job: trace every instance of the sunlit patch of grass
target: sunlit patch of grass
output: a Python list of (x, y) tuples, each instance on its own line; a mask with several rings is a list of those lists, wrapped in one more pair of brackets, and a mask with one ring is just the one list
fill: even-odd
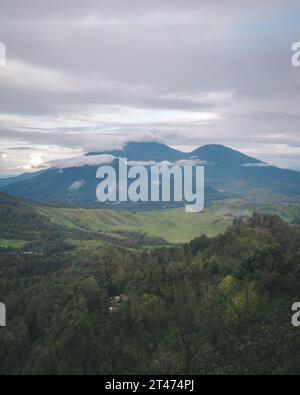
[(28, 243), (28, 241), (19, 240), (9, 239), (0, 239), (0, 248), (6, 248), (17, 249), (21, 249), (25, 247)]

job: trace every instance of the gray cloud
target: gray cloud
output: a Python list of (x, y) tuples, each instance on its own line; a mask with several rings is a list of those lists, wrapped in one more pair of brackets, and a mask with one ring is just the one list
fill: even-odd
[(114, 156), (110, 155), (98, 155), (96, 156), (84, 156), (72, 158), (70, 159), (60, 160), (50, 163), (50, 166), (56, 168), (61, 169), (77, 167), (92, 166), (99, 166), (105, 164), (110, 164), (116, 159)]
[[(121, 145), (128, 140), (156, 140), (187, 149), (206, 143), (222, 143), (247, 152), (265, 161), (284, 166), (299, 166), (300, 152), (299, 116), (300, 70), (291, 67), (291, 45), (300, 38), (298, 17), (300, 9), (299, 1), (246, 1), (230, 0), (225, 2), (202, 0), (151, 0), (27, 0), (21, 3), (15, 0), (0, 0), (0, 39), (7, 47), (7, 68), (0, 68), (0, 120), (1, 152), (14, 147), (40, 152), (50, 160), (84, 151)], [(1, 172), (13, 172), (29, 162), (26, 154), (24, 158), (11, 150), (10, 159), (1, 163)]]

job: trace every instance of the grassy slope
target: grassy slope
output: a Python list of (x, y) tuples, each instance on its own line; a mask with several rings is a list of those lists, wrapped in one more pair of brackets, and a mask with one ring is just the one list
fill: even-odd
[(166, 210), (134, 213), (126, 212), (116, 212), (108, 210), (80, 209), (70, 209), (41, 207), (37, 210), (42, 214), (50, 218), (53, 223), (85, 229), (92, 231), (112, 233), (120, 231), (131, 232), (141, 232), (153, 237), (160, 237), (172, 243), (177, 243), (188, 242), (194, 238), (202, 234), (213, 236), (224, 232), (227, 227), (231, 224), (235, 216), (246, 215), (251, 215), (251, 210), (242, 207), (232, 209), (218, 204), (205, 209), (204, 213), (196, 214), (186, 213), (184, 209)]
[(22, 240), (6, 239), (1, 239), (0, 237), (0, 248), (6, 248), (21, 249), (25, 247), (28, 243), (28, 242)]
[[(103, 232), (116, 235), (115, 232), (140, 232), (152, 237), (160, 237), (172, 243), (181, 243), (188, 242), (202, 234), (213, 236), (224, 232), (237, 216), (251, 216), (254, 210), (250, 205), (240, 201), (227, 201), (227, 202), (215, 204), (205, 209), (203, 213), (195, 214), (186, 213), (184, 209), (163, 210), (133, 213), (134, 212), (125, 212), (95, 209), (72, 209), (45, 207), (43, 206), (38, 208), (39, 213), (45, 215), (54, 223), (66, 226), (78, 228), (96, 232)], [(259, 211), (278, 215), (288, 222), (300, 217), (300, 208), (294, 207), (276, 205), (272, 205), (260, 209)]]
[[(19, 201), (6, 195), (0, 194), (1, 220), (3, 229), (0, 239), (3, 239), (0, 245), (11, 246), (10, 239), (14, 239), (14, 248), (23, 248), (21, 233), (28, 230), (27, 222), (32, 236), (35, 231), (39, 232), (39, 228), (44, 226), (41, 222), (41, 218), (35, 214), (40, 214), (53, 223), (68, 228), (99, 233), (100, 239), (107, 240), (126, 240), (131, 237), (134, 241), (138, 233), (142, 233), (154, 239), (160, 238), (172, 243), (182, 243), (191, 241), (195, 237), (205, 234), (211, 237), (224, 232), (234, 219), (240, 216), (251, 216), (254, 210), (252, 205), (245, 200), (229, 200), (206, 207), (203, 213), (186, 213), (184, 209), (163, 210), (142, 212), (126, 212), (96, 209), (62, 208), (40, 205), (25, 201)], [(291, 223), (295, 218), (299, 224), (300, 214), (300, 208), (292, 205), (281, 205), (275, 202), (266, 206), (256, 207), (257, 211), (278, 215), (286, 221)], [(148, 245), (153, 245), (153, 241)]]

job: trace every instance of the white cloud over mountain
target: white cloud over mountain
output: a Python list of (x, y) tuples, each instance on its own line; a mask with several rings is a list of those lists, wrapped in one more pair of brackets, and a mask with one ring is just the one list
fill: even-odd
[(98, 155), (96, 156), (82, 156), (64, 160), (58, 160), (53, 162), (49, 164), (51, 168), (52, 167), (60, 169), (73, 168), (87, 166), (98, 166), (106, 164), (111, 164), (117, 158), (111, 155)]

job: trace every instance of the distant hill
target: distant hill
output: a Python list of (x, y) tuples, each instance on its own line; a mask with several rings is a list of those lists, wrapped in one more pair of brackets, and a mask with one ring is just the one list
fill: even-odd
[(43, 173), (45, 171), (42, 171), (44, 170), (33, 173), (25, 173), (15, 177), (3, 178), (1, 179), (0, 177), (0, 187), (3, 187), (14, 184), (21, 181), (25, 181), (33, 178)]
[(233, 166), (239, 166), (249, 164), (256, 164), (258, 165), (263, 163), (263, 162), (232, 149), (222, 145), (218, 145), (214, 144), (215, 145), (207, 145), (199, 148), (186, 155), (189, 157), (196, 157), (211, 164), (221, 165), (222, 166), (226, 165)]
[(104, 155), (112, 155), (116, 157), (121, 157), (126, 158), (131, 161), (174, 161), (182, 159), (187, 156), (182, 152), (174, 149), (164, 144), (153, 142), (131, 142), (126, 144), (123, 150), (119, 150), (94, 152), (88, 153), (87, 156)]
[[(159, 143), (128, 143), (123, 150), (96, 152), (88, 153), (85, 158), (88, 164), (84, 165), (84, 159), (80, 165), (72, 165), (72, 160), (68, 165), (49, 169), (31, 177), (10, 179), (7, 185), (3, 179), (0, 183), (0, 190), (15, 196), (28, 198), (36, 201), (75, 206), (131, 210), (140, 210), (182, 207), (177, 202), (150, 204), (130, 203), (120, 204), (100, 204), (96, 199), (96, 188), (98, 184), (96, 173), (100, 165), (93, 165), (104, 155), (110, 155), (117, 158), (122, 157), (135, 162), (155, 162), (168, 161), (172, 163), (183, 160), (196, 160), (205, 166), (206, 184), (206, 204), (228, 198), (246, 198), (253, 202), (263, 204), (266, 197), (268, 203), (275, 201), (300, 204), (300, 172), (282, 169), (269, 165), (230, 148), (220, 145), (207, 145), (199, 148), (190, 153), (185, 153)], [(113, 165), (118, 168), (116, 160)]]

